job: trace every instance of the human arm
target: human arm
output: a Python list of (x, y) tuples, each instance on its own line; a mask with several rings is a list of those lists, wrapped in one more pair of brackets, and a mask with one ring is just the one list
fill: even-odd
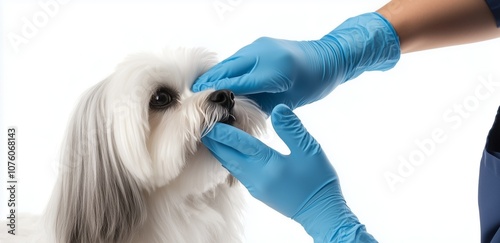
[[(259, 39), (253, 43), (241, 49), (233, 55), (220, 63), (199, 78), (192, 87), (195, 92), (210, 88), (221, 89), (229, 89), (240, 95), (247, 95), (254, 100), (268, 113), (276, 104), (285, 103), (293, 109), (320, 99), (327, 95), (338, 85), (368, 70), (388, 70), (398, 62), (400, 52), (405, 53), (441, 47), (481, 41), (500, 37), (500, 29), (495, 25), (500, 25), (500, 0), (393, 0), (376, 11), (384, 17), (382, 18), (372, 14), (368, 21), (347, 21), (318, 41), (291, 41), (268, 38)], [(387, 64), (377, 67), (363, 65), (368, 60)], [(321, 43), (320, 47), (300, 48), (310, 43)], [(340, 40), (333, 45), (331, 40)], [(359, 19), (359, 15), (348, 20)], [(372, 55), (358, 55), (363, 53), (371, 53)], [(377, 20), (387, 22), (381, 24)]]
[(300, 121), (290, 109), (283, 105), (278, 105), (271, 113), (272, 124), (277, 133), (291, 151), (289, 155), (284, 155), (274, 150), (248, 134), (234, 127), (224, 124), (217, 124), (202, 140), (206, 146), (222, 164), (226, 168), (247, 188), (252, 195), (277, 211), (301, 224), (307, 232), (317, 243), (330, 242), (376, 242), (348, 207), (342, 194), (337, 174), (317, 141), (309, 134)]
[(384, 16), (392, 25), (396, 31), (399, 37), (402, 53), (418, 51), (434, 48), (478, 42), (494, 38), (500, 37), (500, 29), (497, 28), (495, 19), (485, 0), (392, 0), (377, 11), (377, 12)]

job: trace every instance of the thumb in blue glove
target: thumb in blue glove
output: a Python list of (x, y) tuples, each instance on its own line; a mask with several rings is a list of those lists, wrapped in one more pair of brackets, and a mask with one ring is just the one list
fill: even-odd
[(293, 219), (302, 225), (311, 236), (318, 242), (375, 242), (372, 236), (367, 233), (364, 227), (346, 205), (342, 195), (337, 174), (320, 146), (313, 137), (309, 134), (300, 121), (286, 105), (277, 105), (271, 113), (272, 124), (277, 133), (289, 148), (291, 152), (289, 155), (284, 155), (274, 150), (250, 135), (234, 127), (224, 124), (217, 124), (202, 140), (205, 145), (231, 174), (241, 181), (251, 194), (251, 195), (284, 215)]

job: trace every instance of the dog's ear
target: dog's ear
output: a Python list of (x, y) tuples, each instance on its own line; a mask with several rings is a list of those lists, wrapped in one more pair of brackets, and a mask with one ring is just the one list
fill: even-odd
[[(133, 130), (133, 124), (126, 123), (120, 124), (114, 124), (106, 104), (106, 82), (104, 81), (95, 86), (83, 96), (73, 115), (69, 125), (62, 153), (60, 173), (53, 203), (56, 211), (54, 214), (55, 220), (57, 242), (123, 242), (129, 234), (144, 222), (146, 216), (143, 184), (127, 169), (123, 158), (131, 155), (130, 159), (137, 159), (125, 148), (121, 147), (125, 143), (144, 135)], [(131, 133), (132, 139), (121, 134), (117, 136), (116, 132)], [(129, 146), (129, 150), (134, 150)]]

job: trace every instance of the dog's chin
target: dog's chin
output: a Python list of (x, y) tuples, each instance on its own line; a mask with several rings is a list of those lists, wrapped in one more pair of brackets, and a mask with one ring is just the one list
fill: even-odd
[[(229, 114), (219, 121), (220, 122), (227, 125), (234, 126), (235, 122), (236, 122), (236, 118), (232, 111), (230, 111)], [(228, 172), (225, 182), (226, 183), (230, 186), (233, 186), (237, 184), (238, 182), (238, 180)], [(215, 160), (215, 157), (214, 158)]]
[[(209, 191), (221, 184), (226, 184), (230, 186), (234, 186), (237, 185), (238, 181), (235, 177), (231, 175), (209, 151), (201, 142), (196, 152), (191, 159), (188, 159), (188, 163), (192, 163), (198, 160), (204, 160), (205, 168), (198, 172), (209, 174), (210, 179), (198, 185), (203, 188), (205, 191)], [(233, 109), (224, 111), (221, 115), (219, 112), (219, 119), (215, 122), (226, 124), (235, 127), (244, 131), (252, 133), (252, 129), (240, 121), (236, 115)], [(242, 115), (242, 111), (238, 111), (240, 112), (235, 112), (239, 115)], [(213, 124), (206, 130), (212, 129), (214, 124)], [(198, 165), (196, 169), (198, 169), (203, 166)]]

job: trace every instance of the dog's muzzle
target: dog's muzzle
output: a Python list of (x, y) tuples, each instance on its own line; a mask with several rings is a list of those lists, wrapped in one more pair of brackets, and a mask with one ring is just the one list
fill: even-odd
[(211, 94), (208, 96), (209, 101), (223, 108), (227, 111), (227, 113), (223, 115), (220, 121), (220, 122), (225, 123), (230, 125), (236, 121), (235, 116), (232, 114), (235, 103), (234, 97), (235, 99), (234, 93), (229, 90), (225, 89), (226, 90), (219, 90), (215, 91)]

